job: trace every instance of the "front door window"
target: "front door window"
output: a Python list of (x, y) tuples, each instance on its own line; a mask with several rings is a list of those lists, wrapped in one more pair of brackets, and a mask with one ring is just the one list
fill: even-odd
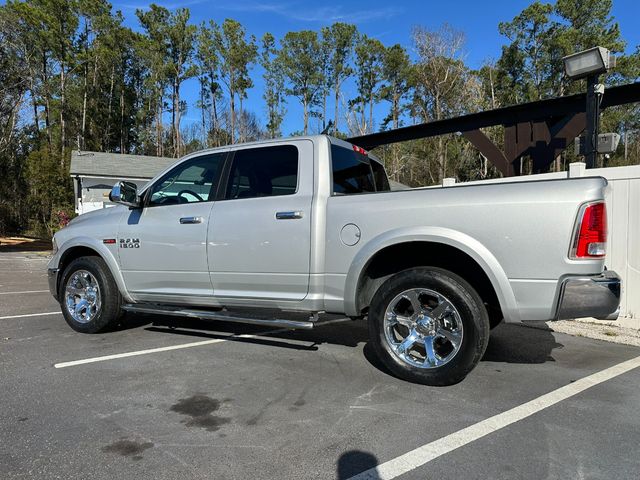
[(204, 202), (213, 200), (213, 194), (218, 182), (220, 168), (224, 158), (224, 154), (214, 154), (195, 158), (184, 162), (164, 175), (151, 189), (148, 206), (171, 205)]

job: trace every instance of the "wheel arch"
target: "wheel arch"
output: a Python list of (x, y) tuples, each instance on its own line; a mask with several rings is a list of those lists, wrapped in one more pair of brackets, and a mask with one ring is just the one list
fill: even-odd
[[(471, 284), (478, 292), (486, 303), (496, 303), (501, 315), (509, 322), (516, 322), (520, 321), (513, 292), (507, 277), (499, 263), (490, 251), (477, 240), (459, 231), (438, 227), (417, 227), (390, 231), (372, 239), (358, 252), (348, 271), (345, 288), (345, 310), (347, 314), (357, 316), (363, 314), (380, 285), (392, 275), (406, 269), (417, 266), (433, 266), (447, 269), (459, 275)], [(395, 263), (390, 266), (390, 259)]]
[(124, 279), (119, 268), (118, 263), (113, 253), (103, 244), (89, 237), (76, 237), (64, 243), (60, 248), (58, 255), (58, 286), (61, 282), (64, 271), (71, 261), (77, 258), (85, 256), (98, 256), (105, 262), (111, 273), (122, 296), (129, 302), (132, 300), (125, 287)]

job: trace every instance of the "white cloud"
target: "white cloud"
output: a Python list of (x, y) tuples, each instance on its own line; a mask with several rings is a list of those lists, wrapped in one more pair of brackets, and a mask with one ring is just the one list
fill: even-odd
[(339, 21), (356, 24), (383, 18), (396, 16), (402, 13), (402, 9), (397, 7), (387, 7), (365, 10), (346, 9), (341, 5), (323, 6), (310, 6), (304, 3), (296, 2), (277, 3), (248, 1), (229, 4), (219, 4), (215, 6), (222, 10), (240, 12), (271, 13), (285, 17), (291, 20), (318, 23), (331, 23)]
[(170, 10), (174, 10), (178, 8), (184, 8), (208, 2), (205, 0), (191, 0), (179, 1), (165, 2), (161, 0), (157, 0), (153, 2), (127, 3), (122, 3), (114, 2), (113, 5), (115, 9), (130, 10), (149, 10), (151, 3), (155, 3), (157, 5), (162, 6)]

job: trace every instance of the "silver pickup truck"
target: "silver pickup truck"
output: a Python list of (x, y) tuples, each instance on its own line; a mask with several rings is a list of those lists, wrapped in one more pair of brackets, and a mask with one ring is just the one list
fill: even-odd
[(620, 277), (604, 267), (607, 227), (604, 193), (607, 183), (602, 177), (392, 190), (382, 163), (362, 148), (325, 135), (258, 142), (206, 150), (182, 158), (138, 191), (133, 183), (120, 182), (111, 190), (111, 201), (120, 205), (79, 216), (54, 236), (54, 254), (48, 266), (50, 288), (71, 328), (89, 334), (114, 326), (125, 311), (247, 322), (296, 328), (310, 328), (326, 314), (340, 314), (355, 318), (367, 317), (372, 345), (377, 355), (395, 376), (435, 386), (459, 382), (476, 366), (486, 349), (490, 329), (503, 321), (512, 323), (581, 317), (616, 319), (620, 292)]

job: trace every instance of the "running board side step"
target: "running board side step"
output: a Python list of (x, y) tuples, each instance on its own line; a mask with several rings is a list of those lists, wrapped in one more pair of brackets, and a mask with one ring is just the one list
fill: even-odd
[[(137, 313), (160, 314), (181, 317), (193, 318), (231, 322), (260, 325), (274, 327), (298, 329), (313, 329), (315, 321), (300, 321), (284, 319), (270, 319), (237, 315), (233, 313), (194, 309), (187, 309), (176, 307), (162, 305), (144, 304), (124, 304), (121, 308), (128, 312)], [(312, 318), (317, 318), (317, 315), (313, 315)]]

